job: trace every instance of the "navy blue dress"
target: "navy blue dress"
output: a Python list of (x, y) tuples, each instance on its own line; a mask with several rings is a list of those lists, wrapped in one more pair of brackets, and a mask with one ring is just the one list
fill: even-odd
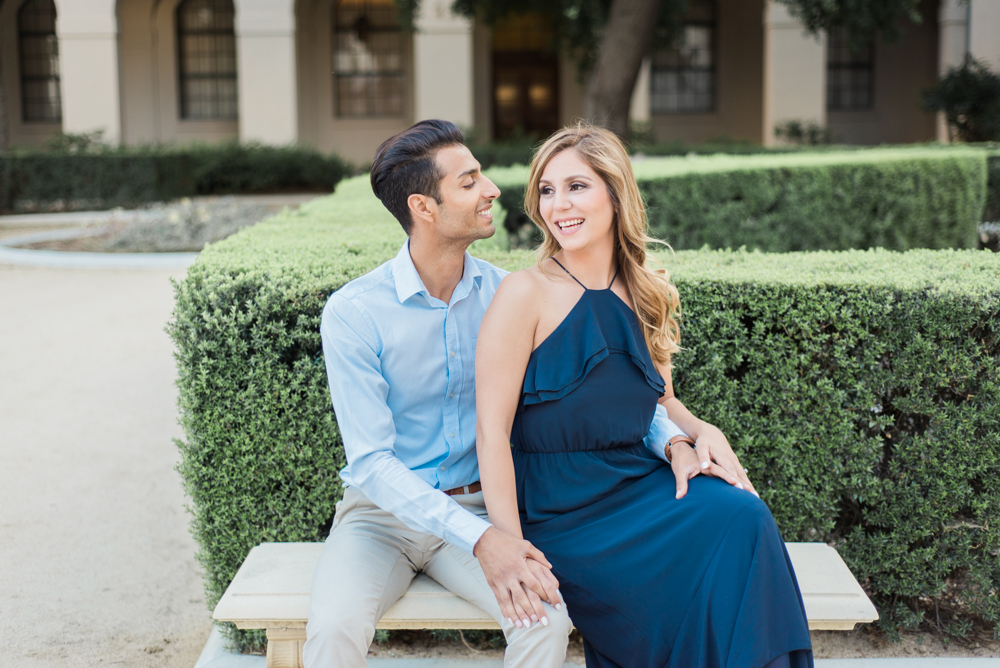
[(552, 563), (572, 620), (584, 638), (587, 668), (739, 667), (788, 666), (799, 668), (813, 665), (809, 633), (801, 596), (781, 537), (767, 507), (755, 496), (715, 478), (695, 476), (684, 499), (675, 500), (675, 480), (670, 467), (642, 444), (665, 386), (650, 357), (634, 312), (611, 290), (587, 290), (555, 331), (531, 354), (511, 435), (522, 532)]

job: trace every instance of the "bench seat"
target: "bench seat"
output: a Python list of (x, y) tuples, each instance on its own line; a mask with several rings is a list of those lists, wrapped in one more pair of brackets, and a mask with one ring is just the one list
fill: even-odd
[[(304, 640), (312, 577), (323, 547), (323, 543), (265, 543), (253, 548), (212, 613), (215, 620), (235, 623), (239, 629), (267, 629), (267, 668), (302, 668), (301, 651)], [(878, 619), (878, 613), (837, 552), (824, 543), (786, 543), (802, 593), (810, 630), (850, 630), (860, 623), (868, 623)], [(499, 625), (478, 607), (451, 593), (422, 573), (414, 579), (407, 593), (389, 609), (376, 626), (380, 629), (500, 629)]]

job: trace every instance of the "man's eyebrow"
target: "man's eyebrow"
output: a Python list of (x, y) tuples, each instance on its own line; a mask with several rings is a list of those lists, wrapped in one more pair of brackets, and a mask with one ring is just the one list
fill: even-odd
[(470, 176), (476, 174), (480, 172), (480, 167), (477, 167), (467, 170), (458, 175), (457, 179), (461, 179), (466, 176)]

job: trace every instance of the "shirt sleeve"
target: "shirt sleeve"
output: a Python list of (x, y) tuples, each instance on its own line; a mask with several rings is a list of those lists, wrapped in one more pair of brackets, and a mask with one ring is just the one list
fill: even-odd
[(396, 435), (393, 417), (387, 402), (389, 387), (381, 371), (381, 342), (371, 322), (359, 308), (348, 300), (335, 294), (328, 302), (321, 321), (321, 336), (331, 395), (353, 483), (376, 505), (395, 516), (410, 528), (434, 535), (472, 554), (476, 543), (491, 524), (467, 510), (446, 494), (434, 488), (408, 468), (397, 456), (394, 448)]
[(665, 408), (658, 403), (655, 409), (655, 414), (644, 441), (645, 446), (660, 458), (666, 461), (665, 448), (669, 439), (679, 435), (687, 435), (678, 426), (669, 419)]

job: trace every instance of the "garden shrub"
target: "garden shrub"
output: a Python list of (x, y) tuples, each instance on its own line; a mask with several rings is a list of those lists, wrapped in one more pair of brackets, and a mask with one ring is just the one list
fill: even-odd
[[(920, 147), (744, 156), (719, 155), (638, 161), (634, 166), (638, 183), (646, 199), (651, 234), (670, 243), (674, 250), (745, 247), (772, 252), (882, 248), (901, 251), (913, 248), (975, 248), (984, 202), (986, 183), (986, 152), (981, 149)], [(504, 207), (511, 212), (507, 219), (508, 230), (516, 236), (521, 227), (532, 224), (522, 210), (526, 168), (513, 167), (495, 171)]]
[(146, 202), (171, 200), (184, 196), (311, 191), (330, 193), (351, 167), (339, 157), (297, 147), (274, 147), (231, 143), (180, 147), (112, 147), (66, 140), (47, 150), (19, 150), (0, 154), (0, 211), (32, 211), (52, 209), (103, 209), (135, 206)]
[(1000, 222), (1000, 148), (994, 147), (988, 152), (987, 161), (987, 190), (983, 216), (982, 217), (984, 221)]
[[(962, 609), (944, 611), (962, 621), (974, 615), (1000, 625), (1000, 558), (1000, 255), (972, 250), (856, 251), (777, 254), (705, 250), (658, 254), (679, 288), (683, 308), (681, 353), (676, 356), (675, 389), (687, 406), (726, 432), (788, 541), (826, 541), (837, 547), (890, 626), (944, 596), (949, 582), (961, 582)], [(283, 214), (208, 247), (176, 287), (176, 307), (169, 330), (176, 347), (180, 415), (184, 431), (178, 468), (188, 494), (209, 603), (213, 608), (251, 548), (263, 541), (323, 541), (343, 490), (337, 474), (345, 459), (328, 391), (318, 328), (326, 298), (341, 286), (393, 257), (406, 236), (372, 195), (366, 176), (345, 181), (336, 194)], [(535, 258), (530, 251), (505, 251), (502, 240), (476, 242), (471, 252), (510, 270), (530, 265)], [(244, 648), (264, 642), (259, 633), (237, 635)]]
[[(649, 131), (640, 133), (626, 144), (630, 154), (640, 154), (644, 156), (674, 156), (728, 154), (742, 155), (786, 153), (801, 150), (796, 146), (765, 146), (744, 140), (736, 140), (723, 137), (698, 144), (691, 144), (680, 141), (656, 141), (649, 139)], [(535, 149), (541, 142), (528, 139), (480, 143), (467, 140), (469, 148), (484, 169), (492, 167), (505, 167), (529, 163)]]

